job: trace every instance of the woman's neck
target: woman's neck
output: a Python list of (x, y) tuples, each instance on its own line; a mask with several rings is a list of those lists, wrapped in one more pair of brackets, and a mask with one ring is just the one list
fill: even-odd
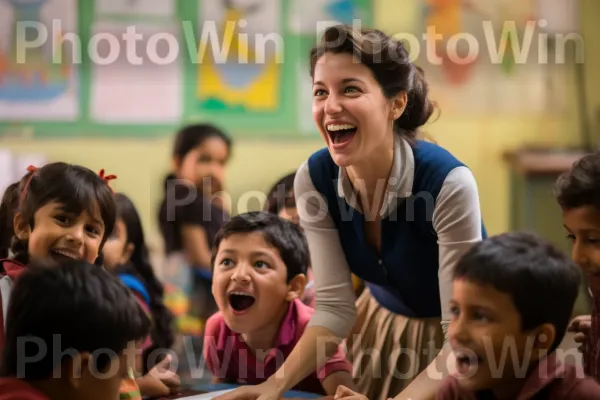
[(248, 332), (241, 335), (244, 341), (257, 359), (262, 362), (270, 349), (274, 347), (281, 330), (283, 320), (288, 312), (289, 304), (287, 301), (284, 306), (278, 312), (272, 322), (265, 326), (255, 331)]
[(346, 168), (346, 172), (354, 189), (358, 194), (363, 213), (368, 217), (375, 218), (378, 214), (384, 199), (385, 194), (394, 159), (394, 138), (392, 133), (390, 140), (386, 140), (379, 149), (372, 152), (369, 157)]

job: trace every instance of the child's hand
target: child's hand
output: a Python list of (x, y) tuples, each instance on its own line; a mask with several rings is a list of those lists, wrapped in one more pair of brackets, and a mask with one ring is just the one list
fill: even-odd
[(155, 365), (148, 374), (161, 381), (163, 384), (172, 389), (176, 389), (180, 387), (181, 383), (180, 377), (177, 374), (177, 373), (171, 370), (170, 365), (172, 359), (171, 355), (167, 355), (164, 360)]
[(579, 316), (573, 319), (569, 325), (568, 331), (572, 332), (581, 333), (588, 333), (591, 328), (591, 315), (582, 315), (584, 316)]
[(168, 355), (167, 357), (150, 370), (148, 374), (138, 379), (138, 383), (141, 393), (145, 396), (153, 397), (164, 396), (177, 392), (181, 384), (181, 381), (179, 377), (175, 372), (170, 370), (171, 355)]
[(340, 385), (338, 387), (334, 396), (334, 400), (342, 400), (340, 399), (349, 400), (368, 400), (366, 396), (362, 395), (351, 390), (344, 386)]
[(591, 329), (591, 315), (585, 315), (574, 318), (568, 328), (568, 332), (575, 332), (574, 341), (580, 345), (578, 349), (582, 352), (585, 352), (585, 342), (588, 335)]

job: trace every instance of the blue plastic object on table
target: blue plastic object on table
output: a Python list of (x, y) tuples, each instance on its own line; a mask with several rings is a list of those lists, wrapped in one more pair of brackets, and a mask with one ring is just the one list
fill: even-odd
[[(193, 388), (199, 390), (205, 391), (209, 392), (226, 390), (233, 389), (240, 387), (240, 385), (234, 384), (208, 384), (204, 385), (200, 385)], [(297, 391), (287, 391), (283, 396), (285, 398), (294, 398), (315, 399), (323, 397), (325, 395), (312, 393)]]

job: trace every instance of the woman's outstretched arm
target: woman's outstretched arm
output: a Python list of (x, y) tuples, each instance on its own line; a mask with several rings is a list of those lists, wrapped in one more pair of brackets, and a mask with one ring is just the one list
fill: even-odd
[(321, 368), (337, 350), (338, 346), (347, 336), (354, 324), (356, 317), (355, 295), (350, 270), (345, 257), (334, 222), (329, 215), (327, 205), (322, 195), (316, 191), (309, 174), (308, 164), (304, 163), (297, 171), (294, 189), (301, 225), (305, 232), (310, 252), (315, 285), (315, 312), (305, 332), (279, 370), (265, 383), (251, 387), (242, 387), (217, 399), (222, 400), (279, 400), (282, 394), (296, 385), (306, 377)]
[[(452, 290), (452, 276), (454, 267), (463, 254), (469, 250), (474, 244), (482, 240), (482, 222), (477, 185), (471, 171), (464, 167), (458, 167), (449, 173), (436, 200), (436, 204), (433, 216), (433, 225), (438, 237), (439, 249), (439, 267), (438, 274), (442, 314), (442, 327), (446, 339), (448, 326), (451, 319), (449, 306)], [(394, 400), (415, 399), (424, 400), (435, 399), (438, 389), (445, 377), (452, 372), (455, 366), (455, 361), (447, 339), (443, 347), (433, 362), (419, 375), (411, 383), (407, 388), (394, 398)]]

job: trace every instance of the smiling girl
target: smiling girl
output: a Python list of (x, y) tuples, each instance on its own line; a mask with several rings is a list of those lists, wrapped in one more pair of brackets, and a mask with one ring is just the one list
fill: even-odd
[[(5, 191), (0, 208), (0, 272), (6, 275), (0, 282), (2, 312), (6, 309), (8, 297), (5, 286), (16, 279), (23, 271), (25, 266), (32, 261), (52, 261), (58, 263), (73, 259), (96, 263), (101, 249), (114, 227), (116, 216), (116, 206), (112, 191), (103, 177), (84, 167), (59, 162), (50, 164), (38, 169), (30, 168), (28, 173), (18, 182), (12, 184)], [(0, 352), (4, 339), (4, 330), (0, 328)], [(0, 315), (0, 326), (4, 325), (3, 312)]]

